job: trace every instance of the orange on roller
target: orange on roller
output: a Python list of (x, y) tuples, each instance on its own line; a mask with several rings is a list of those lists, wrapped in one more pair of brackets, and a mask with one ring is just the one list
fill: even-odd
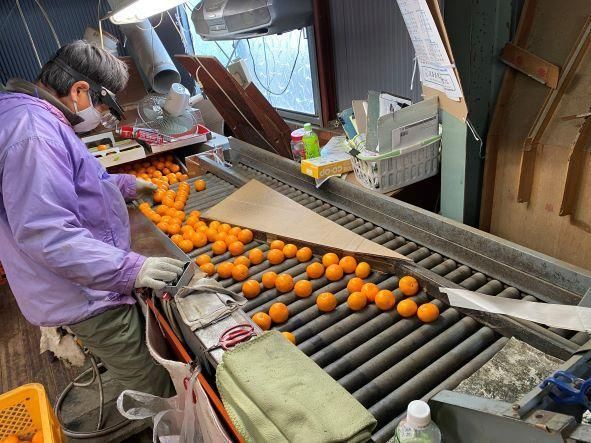
[(182, 210), (184, 208), (185, 204), (183, 201), (177, 200), (173, 203), (173, 207), (178, 210)]
[(281, 250), (285, 247), (285, 242), (281, 240), (273, 240), (270, 244), (270, 249), (274, 249)]
[(355, 272), (356, 276), (363, 279), (368, 277), (371, 273), (371, 268), (369, 264), (365, 262), (360, 262), (357, 266), (355, 270)]
[(206, 189), (206, 182), (203, 180), (198, 180), (194, 182), (194, 186), (196, 191), (200, 192)]
[(31, 443), (42, 443), (44, 442), (43, 433), (42, 431), (37, 431), (34, 435), (31, 440)]
[(250, 261), (247, 257), (243, 256), (238, 256), (234, 261), (234, 265), (238, 265), (241, 264), (247, 267), (250, 267)]
[(347, 290), (348, 288), (349, 293), (358, 292), (360, 292), (364, 283), (364, 282), (361, 278), (355, 277), (351, 279), (350, 279), (347, 285)]
[(347, 303), (349, 308), (354, 311), (359, 311), (366, 307), (368, 301), (366, 296), (361, 292), (354, 292), (348, 296)]
[(321, 263), (317, 262), (314, 262), (307, 266), (306, 271), (307, 274), (309, 278), (314, 279), (321, 278), (324, 273), (324, 267)]
[(357, 266), (357, 262), (355, 258), (351, 256), (344, 256), (339, 262), (339, 263), (345, 273), (348, 274), (355, 272)]
[(208, 228), (205, 232), (206, 235), (209, 242), (215, 242), (218, 234), (217, 230), (216, 230), (212, 228)]
[(425, 303), (418, 307), (417, 314), (418, 318), (425, 323), (430, 323), (436, 320), (439, 316), (439, 308), (435, 304), (431, 303)]
[(361, 293), (365, 296), (366, 296), (368, 302), (374, 302), (376, 296), (379, 291), (379, 290), (378, 286), (373, 283), (366, 283), (362, 286)]
[(309, 297), (312, 293), (313, 291), (313, 287), (310, 281), (306, 280), (300, 280), (295, 283), (295, 284), (293, 289), (296, 296), (303, 298)]
[(326, 267), (327, 267), (333, 264), (338, 264), (339, 262), (339, 257), (334, 253), (330, 252), (323, 255), (322, 260), (322, 264)]
[(220, 278), (224, 279), (229, 278), (232, 276), (232, 271), (234, 267), (234, 264), (229, 262), (223, 262), (217, 265), (217, 272)]
[(228, 235), (227, 233), (222, 231), (218, 231), (218, 232), (215, 238), (216, 241), (222, 241), (226, 242), (226, 239)]
[(233, 243), (238, 241), (237, 237), (233, 235), (228, 233), (225, 238), (224, 240), (227, 246), (228, 246)]
[(297, 258), (299, 262), (306, 262), (311, 260), (313, 253), (312, 255), (312, 250), (308, 247), (303, 247), (298, 250), (296, 254), (296, 258)]
[(242, 229), (240, 227), (234, 226), (236, 227), (232, 227), (228, 232), (229, 235), (237, 236), (235, 237), (238, 238), (238, 234), (240, 233)]
[(215, 241), (212, 246), (212, 250), (215, 255), (219, 255), (224, 254), (227, 250), (227, 246), (225, 242), (223, 241)]
[(183, 234), (188, 231), (194, 231), (193, 227), (187, 224), (185, 225), (183, 225), (180, 230)]
[(275, 287), (279, 292), (284, 293), (288, 292), (292, 290), (294, 286), (294, 281), (292, 276), (288, 274), (282, 274), (278, 275), (275, 281)]
[(274, 323), (283, 323), (288, 320), (289, 314), (288, 307), (283, 303), (278, 302), (271, 305), (269, 309), (269, 315)]
[(285, 259), (285, 257), (281, 249), (272, 249), (268, 251), (267, 256), (267, 260), (268, 260), (270, 264), (275, 265), (282, 263)]
[[(178, 246), (182, 240), (184, 240), (183, 236), (179, 234), (174, 234), (176, 235), (172, 235), (171, 238), (172, 242)], [(198, 263), (199, 265), (201, 264), (199, 263)]]
[(158, 223), (161, 221), (161, 215), (160, 215), (155, 212), (153, 212), (149, 214), (149, 218), (152, 222), (157, 224)]
[(227, 233), (231, 228), (231, 226), (230, 225), (226, 223), (222, 223), (219, 228), (218, 231), (221, 232), (225, 232)]
[(239, 241), (235, 241), (228, 245), (228, 249), (230, 252), (232, 256), (237, 256), (243, 254), (244, 250), (244, 245), (243, 243)]
[(193, 210), (192, 212), (191, 210), (190, 216), (199, 219), (200, 215), (201, 217), (201, 212), (197, 210)]
[(268, 314), (261, 312), (254, 314), (252, 318), (253, 322), (258, 325), (261, 329), (265, 331), (270, 329), (271, 328), (272, 320), (271, 318)]
[(296, 256), (297, 252), (297, 246), (293, 244), (286, 244), (283, 249), (284, 256), (287, 258), (292, 258)]
[(193, 243), (189, 240), (187, 240), (183, 239), (178, 245), (183, 252), (188, 253), (192, 251), (194, 247)]
[(242, 292), (245, 298), (250, 299), (254, 298), (259, 295), (260, 291), (260, 284), (255, 280), (249, 280), (245, 282), (244, 282), (242, 286)]
[(374, 301), (377, 307), (381, 310), (385, 311), (389, 310), (393, 308), (395, 304), (395, 297), (392, 291), (388, 290), (380, 290), (376, 295)]
[(20, 443), (20, 439), (15, 435), (11, 435), (4, 438), (1, 443)]
[(167, 233), (168, 231), (168, 223), (161, 221), (161, 222), (157, 224), (157, 226), (162, 232)]
[(323, 312), (328, 312), (332, 311), (336, 308), (337, 304), (337, 300), (333, 293), (327, 292), (319, 294), (316, 300), (316, 304), (319, 310)]
[(331, 264), (326, 268), (325, 272), (326, 278), (330, 281), (337, 281), (343, 278), (344, 273), (342, 268), (337, 264)]
[(201, 266), (203, 264), (212, 262), (211, 261), (211, 257), (207, 254), (202, 254), (196, 258), (195, 261), (197, 265)]
[(156, 207), (155, 212), (161, 216), (166, 215), (167, 211), (168, 211), (168, 207), (164, 205), (160, 205)]
[(399, 281), (399, 288), (404, 295), (409, 296), (415, 295), (419, 290), (419, 286), (418, 282), (414, 277), (410, 276), (403, 276)]
[(276, 277), (277, 279), (277, 274), (274, 272), (267, 272), (262, 275), (262, 283), (265, 288), (268, 289), (275, 287)]
[(202, 232), (194, 232), (193, 234), (192, 232), (190, 239), (193, 243), (196, 248), (200, 248), (204, 246), (208, 243), (207, 236)]
[(209, 276), (213, 276), (211, 275), (215, 274), (215, 266), (214, 264), (209, 262), (210, 263), (205, 263), (201, 265), (200, 266), (200, 270), (202, 271)]
[(221, 224), (222, 223), (216, 220), (214, 220), (209, 223), (209, 227), (218, 231), (218, 229)]
[(264, 260), (264, 256), (263, 252), (259, 249), (257, 248), (253, 248), (255, 249), (250, 250), (248, 256), (249, 259), (252, 265), (257, 265), (263, 262)]
[(295, 345), (296, 343), (296, 338), (294, 334), (290, 332), (284, 331), (283, 330), (282, 334), (285, 338)]
[(245, 280), (248, 276), (249, 275), (249, 271), (247, 267), (243, 264), (234, 265), (234, 266), (232, 270), (232, 278), (237, 281), (241, 281)]
[(241, 229), (239, 227), (237, 233), (232, 234), (237, 236), (238, 240), (245, 244), (251, 243), (254, 237), (254, 236), (251, 230), (247, 229)]
[(416, 302), (411, 299), (406, 299), (399, 302), (397, 306), (397, 311), (399, 315), (406, 318), (414, 316), (417, 312), (418, 308)]

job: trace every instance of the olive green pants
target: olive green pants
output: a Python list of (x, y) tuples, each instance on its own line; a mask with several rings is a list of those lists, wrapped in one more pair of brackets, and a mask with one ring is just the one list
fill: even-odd
[(125, 305), (102, 313), (69, 327), (89, 350), (92, 354), (100, 359), (112, 377), (117, 380), (127, 389), (148, 393), (167, 398), (174, 395), (174, 387), (167, 371), (153, 360), (145, 342), (145, 333), (143, 319), (136, 305)]

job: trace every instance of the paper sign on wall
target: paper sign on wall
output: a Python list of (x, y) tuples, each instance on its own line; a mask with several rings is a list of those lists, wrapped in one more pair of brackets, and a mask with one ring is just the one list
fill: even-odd
[(401, 12), (414, 47), (419, 69), (420, 79), (423, 85), (443, 92), (451, 99), (458, 101), (463, 96), (461, 87), (454, 71), (454, 67), (450, 59), (429, 8), (425, 0), (396, 0)]

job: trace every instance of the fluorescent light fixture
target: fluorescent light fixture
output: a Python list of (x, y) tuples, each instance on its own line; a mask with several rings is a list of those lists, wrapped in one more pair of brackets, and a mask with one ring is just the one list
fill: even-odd
[(160, 13), (184, 3), (187, 0), (108, 0), (114, 10), (109, 16), (111, 22), (118, 25), (123, 24), (141, 22), (149, 17)]

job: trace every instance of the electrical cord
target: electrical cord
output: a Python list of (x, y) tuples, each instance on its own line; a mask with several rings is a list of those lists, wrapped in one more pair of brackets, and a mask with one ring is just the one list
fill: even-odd
[(35, 2), (40, 9), (47, 23), (48, 24), (59, 49), (61, 46), (61, 44), (54, 27), (45, 9), (44, 8), (41, 4), (39, 0), (35, 0)]
[(275, 92), (264, 86), (258, 75), (256, 67), (249, 40), (247, 39), (247, 43), (249, 52), (253, 65), (253, 70), (255, 77), (262, 88), (267, 92), (273, 95), (281, 96), (286, 92), (290, 85), (292, 80), (300, 53), (300, 47), (303, 34), (303, 28), (300, 32), (300, 36), (298, 40), (298, 44), (296, 56), (286, 85), (281, 92)]
[(40, 69), (41, 67), (42, 69), (42, 64), (33, 38), (28, 25), (25, 18), (24, 14), (20, 5), (20, 0), (16, 0), (16, 5), (24, 25), (35, 55), (37, 61)]

